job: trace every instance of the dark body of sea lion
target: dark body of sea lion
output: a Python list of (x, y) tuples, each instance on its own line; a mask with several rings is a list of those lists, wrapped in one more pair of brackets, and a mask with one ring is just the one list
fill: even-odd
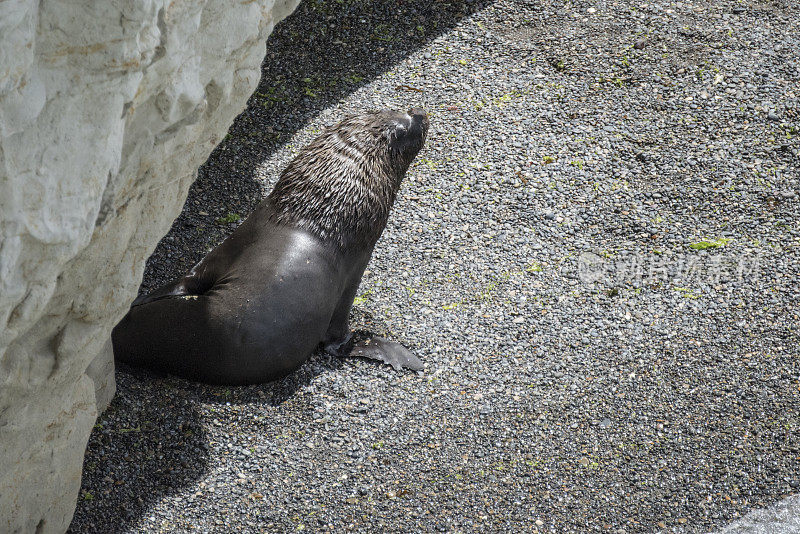
[[(424, 143), (428, 128), (428, 119), (423, 110), (413, 109), (406, 113), (385, 110), (350, 117), (324, 131), (286, 167), (271, 193), (236, 230), (183, 277), (133, 301), (131, 309), (112, 332), (114, 356), (118, 361), (212, 384), (240, 385), (272, 381), (298, 368), (322, 342), (328, 352), (341, 356), (350, 341), (349, 313), (363, 273), (387, 221), (390, 209), (408, 167)], [(377, 337), (353, 349), (353, 354), (382, 360), (397, 367), (421, 368), (422, 363), (401, 345)]]

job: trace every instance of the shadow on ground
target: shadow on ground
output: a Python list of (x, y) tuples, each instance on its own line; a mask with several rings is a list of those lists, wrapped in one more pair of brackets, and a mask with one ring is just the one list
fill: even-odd
[(199, 478), (205, 470), (208, 446), (191, 392), (185, 388), (164, 388), (164, 382), (170, 380), (117, 372), (117, 394), (106, 412), (100, 417), (90, 437), (84, 462), (82, 486), (70, 532), (122, 532), (146, 511), (150, 502)]
[[(269, 39), (259, 87), (232, 126), (228, 135), (200, 169), (182, 212), (147, 262), (141, 292), (147, 292), (186, 272), (214, 246), (223, 240), (266, 194), (267, 185), (256, 176), (257, 166), (282, 146), (316, 114), (362, 86), (469, 15), (491, 4), (488, 0), (437, 2), (422, 0), (343, 1), (323, 2), (313, 0), (302, 3), (294, 14), (278, 25)], [(318, 352), (294, 374), (270, 384), (240, 388), (209, 387), (167, 377), (159, 377), (125, 368), (117, 372), (117, 395), (90, 435), (84, 463), (82, 485), (70, 532), (122, 532), (132, 527), (157, 500), (199, 480), (206, 471), (209, 447), (196, 403), (240, 403), (259, 402), (274, 406), (283, 403), (318, 374), (341, 367), (341, 362)], [(398, 91), (408, 90), (399, 82)], [(365, 325), (374, 330), (368, 318)]]

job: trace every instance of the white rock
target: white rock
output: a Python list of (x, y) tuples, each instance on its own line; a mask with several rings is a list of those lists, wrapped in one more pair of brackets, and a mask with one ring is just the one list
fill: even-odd
[(100, 2), (9, 0), (0, 3), (0, 532), (63, 532), (70, 523), (78, 491), (85, 445), (97, 415), (113, 395), (113, 362), (108, 341), (111, 327), (121, 318), (137, 290), (146, 257), (178, 214), (197, 169), (224, 134), (258, 83), (265, 42), (275, 23), (293, 11), (299, 0), (188, 0), (180, 3), (161, 0), (111, 0)]

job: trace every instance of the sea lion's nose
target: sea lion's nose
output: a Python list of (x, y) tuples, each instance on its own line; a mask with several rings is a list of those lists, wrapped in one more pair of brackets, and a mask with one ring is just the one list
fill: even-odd
[(427, 127), (428, 125), (428, 118), (426, 112), (421, 108), (413, 108), (408, 111), (408, 113), (411, 117), (413, 122), (422, 124)]

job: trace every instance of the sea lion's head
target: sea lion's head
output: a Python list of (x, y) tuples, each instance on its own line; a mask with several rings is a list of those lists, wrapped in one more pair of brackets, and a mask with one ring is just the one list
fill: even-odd
[(422, 147), (426, 138), (429, 125), (427, 114), (421, 108), (413, 108), (406, 113), (401, 113), (390, 111), (379, 113), (379, 119), (385, 127), (384, 135), (388, 140), (387, 150), (391, 159), (395, 159), (398, 165), (406, 169)]
[(276, 219), (281, 222), (306, 228), (325, 240), (332, 240), (342, 247), (358, 244), (371, 246), (377, 240), (387, 221), (389, 212), (406, 171), (424, 144), (429, 126), (428, 117), (422, 109), (414, 108), (406, 112), (383, 110), (349, 116), (333, 126), (327, 128), (292, 160), (280, 177), (269, 197), (276, 210)]
[(335, 125), (326, 129), (306, 150), (340, 163), (339, 170), (346, 173), (357, 168), (374, 171), (377, 169), (401, 181), (410, 164), (424, 144), (429, 125), (427, 114), (421, 108), (413, 108), (406, 112), (385, 109), (347, 117)]

